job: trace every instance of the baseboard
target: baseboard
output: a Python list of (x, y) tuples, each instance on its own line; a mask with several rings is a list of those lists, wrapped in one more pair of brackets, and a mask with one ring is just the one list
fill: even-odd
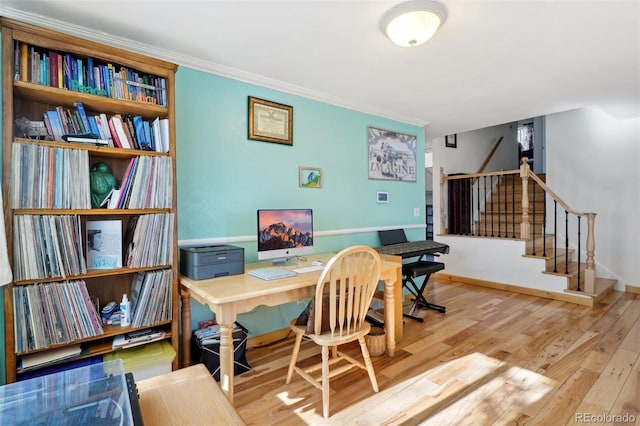
[(270, 344), (284, 339), (289, 335), (290, 329), (289, 327), (259, 335), (250, 337), (247, 340), (247, 348), (253, 348), (262, 346)]
[(472, 278), (452, 275), (444, 273), (436, 273), (434, 277), (441, 279), (490, 288), (508, 291), (534, 296), (567, 302), (586, 306), (593, 307), (594, 302), (591, 298), (576, 296), (566, 293), (559, 293), (522, 287), (509, 284), (500, 283)]
[(635, 286), (627, 284), (625, 288), (625, 291), (628, 293), (640, 294), (640, 286)]

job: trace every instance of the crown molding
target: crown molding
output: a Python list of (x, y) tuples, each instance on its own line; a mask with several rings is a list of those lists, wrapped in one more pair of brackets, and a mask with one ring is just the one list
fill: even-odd
[(139, 42), (63, 21), (24, 11), (7, 6), (0, 5), (0, 15), (12, 19), (72, 35), (104, 44), (174, 63), (178, 65), (259, 86), (291, 94), (340, 107), (425, 128), (429, 123), (416, 117), (407, 117), (387, 111), (382, 111), (373, 107), (346, 99), (292, 84), (219, 64), (188, 55)]

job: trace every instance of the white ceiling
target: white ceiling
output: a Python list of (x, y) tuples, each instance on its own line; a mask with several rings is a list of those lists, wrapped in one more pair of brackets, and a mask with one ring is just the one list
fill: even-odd
[(380, 18), (396, 1), (299, 0), (291, 1), (65, 0), (0, 0), (0, 14), (160, 57), (190, 67), (414, 124), (426, 125), (428, 138), (476, 129), (589, 105), (598, 105), (615, 117), (623, 119), (640, 116), (640, 1), (577, 1), (541, 0), (463, 1), (443, 0), (449, 15), (439, 32), (426, 44), (413, 48), (397, 48), (380, 31)]

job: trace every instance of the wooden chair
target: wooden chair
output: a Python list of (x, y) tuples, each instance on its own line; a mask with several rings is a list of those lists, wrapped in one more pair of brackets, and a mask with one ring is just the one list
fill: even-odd
[[(340, 251), (327, 263), (318, 280), (315, 296), (308, 309), (309, 317), (306, 324), (296, 325), (297, 320), (291, 321), (290, 327), (297, 335), (285, 383), (290, 384), (294, 371), (322, 391), (323, 403), (323, 415), (326, 419), (329, 415), (329, 382), (330, 378), (356, 367), (362, 368), (367, 371), (374, 392), (378, 392), (378, 386), (367, 346), (364, 337), (370, 332), (370, 325), (365, 319), (374, 293), (378, 285), (381, 268), (381, 261), (378, 253), (368, 246), (353, 246)], [(296, 366), (301, 342), (304, 336), (321, 346), (322, 362), (304, 369)], [(365, 364), (337, 350), (337, 346), (357, 340), (359, 342)], [(312, 373), (321, 369), (321, 377), (313, 377)], [(335, 367), (330, 373), (329, 366)], [(331, 347), (331, 357), (328, 356)]]

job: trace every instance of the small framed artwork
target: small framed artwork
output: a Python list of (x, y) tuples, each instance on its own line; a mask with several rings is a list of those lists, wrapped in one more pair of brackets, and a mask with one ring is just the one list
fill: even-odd
[(252, 140), (263, 141), (288, 145), (292, 145), (293, 141), (292, 133), (293, 127), (293, 107), (286, 105), (252, 97), (248, 97), (248, 138)]
[(377, 192), (377, 202), (380, 203), (388, 203), (389, 201), (389, 193), (387, 192)]
[(323, 173), (321, 168), (301, 166), (299, 168), (299, 186), (307, 188), (322, 188)]
[(451, 148), (457, 148), (457, 134), (452, 134), (454, 135), (449, 135), (445, 136), (445, 146)]

